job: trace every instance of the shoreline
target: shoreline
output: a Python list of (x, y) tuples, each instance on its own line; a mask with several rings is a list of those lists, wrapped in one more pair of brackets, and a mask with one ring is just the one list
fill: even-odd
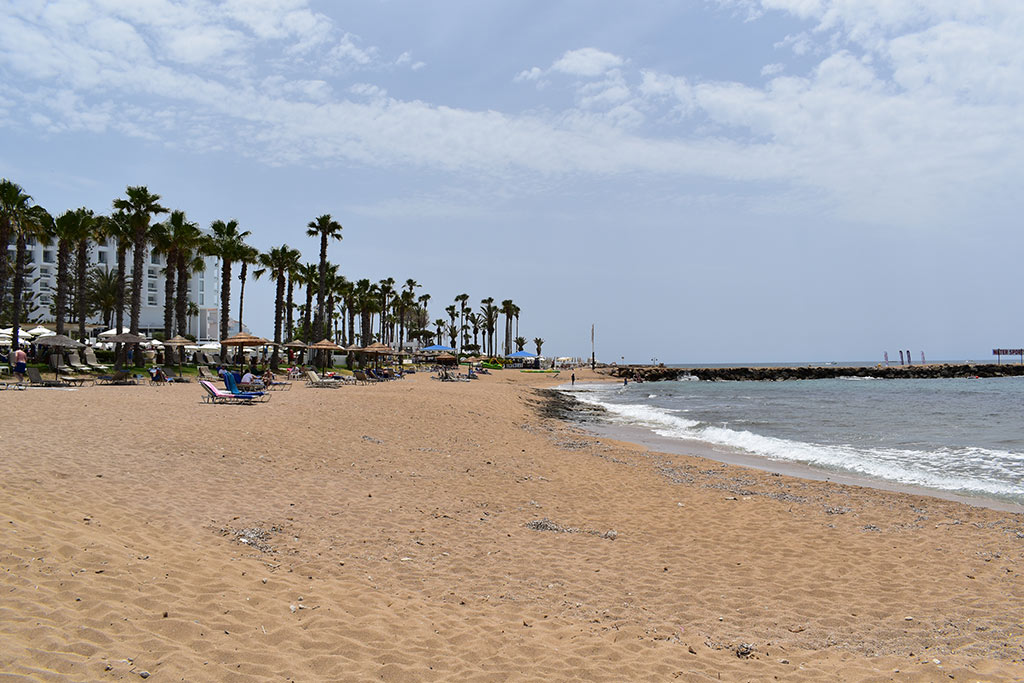
[[(978, 495), (969, 495), (846, 472), (832, 471), (795, 461), (776, 460), (695, 440), (664, 437), (643, 426), (613, 423), (601, 418), (602, 409), (563, 394), (563, 398), (575, 405), (571, 408), (552, 411), (563, 419), (594, 434), (669, 454), (700, 457), (719, 462), (778, 473), (787, 476), (921, 496), (930, 496), (977, 507), (1024, 515), (1024, 504)], [(561, 393), (569, 385), (560, 385), (549, 390)], [(586, 416), (581, 420), (573, 417), (574, 411)]]

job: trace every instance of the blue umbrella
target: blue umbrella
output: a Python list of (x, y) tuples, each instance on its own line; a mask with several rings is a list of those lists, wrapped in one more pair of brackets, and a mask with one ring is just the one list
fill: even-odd
[(436, 344), (431, 346), (425, 347), (421, 349), (422, 352), (445, 351), (455, 351), (455, 349), (449, 346), (439, 345)]
[(525, 351), (519, 351), (511, 354), (506, 357), (510, 358), (534, 358), (537, 356), (534, 354), (532, 354), (524, 350)]

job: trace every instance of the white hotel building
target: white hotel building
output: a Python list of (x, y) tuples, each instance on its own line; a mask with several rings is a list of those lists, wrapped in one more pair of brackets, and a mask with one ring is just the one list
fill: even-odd
[[(205, 268), (192, 274), (188, 289), (188, 299), (198, 307), (198, 314), (189, 316), (187, 331), (202, 341), (219, 339), (220, 267), (219, 257), (204, 257)], [(51, 322), (50, 306), (57, 289), (57, 244), (43, 245), (33, 238), (28, 238), (28, 263), (34, 268), (27, 277), (25, 296), (32, 297), (36, 304), (24, 326), (26, 330), (29, 322)], [(163, 274), (166, 258), (148, 249), (146, 260), (146, 271), (144, 275), (140, 316), (140, 333), (163, 332), (165, 294), (165, 279)], [(117, 264), (116, 247), (105, 240), (89, 245), (89, 268), (98, 267), (113, 270)], [(98, 315), (87, 320), (87, 326), (98, 331), (103, 322)], [(13, 242), (8, 247), (8, 259), (13, 269), (17, 251)], [(127, 276), (131, 276), (133, 267), (132, 251), (128, 249), (126, 261)], [(129, 323), (127, 307), (130, 303), (130, 294), (126, 294), (125, 327)], [(73, 278), (75, 270), (75, 255), (72, 251), (70, 266)], [(8, 286), (8, 298), (10, 294), (10, 280)]]

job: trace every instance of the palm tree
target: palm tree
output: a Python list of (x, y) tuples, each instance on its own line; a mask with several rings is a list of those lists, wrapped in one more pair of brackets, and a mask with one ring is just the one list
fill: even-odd
[(480, 311), (483, 318), (483, 324), (486, 335), (487, 343), (487, 355), (494, 356), (494, 346), (493, 342), (498, 316), (498, 309), (494, 305), (494, 300), (492, 296), (481, 300), (481, 306)]
[(502, 300), (500, 312), (505, 315), (505, 333), (503, 351), (503, 355), (507, 356), (511, 352), (512, 330), (511, 320), (513, 315), (514, 305), (512, 299)]
[(523, 351), (527, 341), (524, 337), (518, 336), (513, 339), (513, 343), (517, 346), (516, 351)]
[(389, 337), (385, 335), (385, 324), (386, 314), (389, 308), (392, 296), (395, 292), (394, 288), (395, 282), (394, 278), (391, 277), (383, 279), (378, 283), (380, 299), (380, 333), (379, 338), (382, 343), (390, 343)]
[[(0, 316), (2, 316), (2, 305), (5, 300), (9, 269), (8, 260), (8, 247), (11, 235), (30, 208), (32, 198), (23, 191), (22, 187), (3, 177), (0, 181)], [(13, 342), (17, 344), (17, 337)]]
[(276, 370), (279, 365), (279, 346), (282, 341), (282, 328), (286, 281), (292, 262), (292, 252), (296, 251), (290, 248), (286, 243), (279, 247), (275, 247), (258, 256), (258, 269), (254, 271), (254, 276), (257, 280), (265, 273), (269, 272), (270, 276), (274, 278), (276, 283), (274, 340), (275, 344), (271, 359), (271, 367)]
[[(313, 339), (314, 332), (312, 322), (312, 312), (313, 290), (314, 286), (318, 286), (320, 279), (320, 272), (317, 265), (307, 263), (299, 265), (296, 269), (296, 279), (300, 284), (305, 286), (306, 290), (305, 307), (303, 313), (303, 332), (302, 336), (307, 343), (313, 343), (318, 340)], [(326, 273), (326, 262), (324, 269)]]
[[(199, 315), (198, 306), (189, 299), (189, 282), (193, 273), (205, 269), (204, 250), (208, 244), (207, 236), (202, 232), (197, 223), (187, 221), (175, 226), (173, 237), (176, 247), (176, 258), (175, 262), (176, 278), (175, 311), (177, 334), (183, 336), (189, 331), (189, 319)], [(184, 361), (184, 348), (179, 346), (179, 353)], [(191, 312), (194, 307), (196, 313)]]
[[(463, 293), (455, 297), (455, 301), (459, 304), (459, 311), (460, 329), (465, 329), (465, 315), (467, 308), (466, 303), (469, 298), (469, 294)], [(462, 341), (460, 338), (459, 352), (460, 354), (463, 345)]]
[(12, 341), (12, 348), (18, 348), (22, 309), (22, 299), (25, 282), (28, 251), (27, 247), (29, 238), (35, 239), (44, 244), (49, 244), (50, 236), (54, 230), (53, 218), (42, 206), (27, 204), (32, 198), (26, 195), (25, 209), (17, 214), (11, 226), (16, 235), (16, 263), (12, 291), (12, 312), (11, 319), (13, 328)]
[[(98, 216), (98, 233), (100, 237), (113, 241), (115, 246), (117, 287), (114, 291), (116, 298), (114, 310), (114, 324), (119, 333), (123, 326), (123, 319), (125, 307), (125, 296), (128, 288), (126, 276), (126, 252), (131, 247), (132, 229), (128, 215), (122, 211), (118, 211), (109, 216)], [(123, 365), (121, 354), (121, 345), (117, 345), (116, 365)]]
[(443, 335), (445, 330), (447, 326), (446, 321), (442, 318), (434, 320), (434, 324), (436, 329), (436, 336), (437, 343), (441, 343), (443, 340)]
[(478, 342), (479, 331), (483, 325), (484, 321), (483, 315), (471, 312), (467, 316), (467, 321), (471, 326), (473, 334), (473, 346), (479, 351), (480, 346)]
[(113, 313), (119, 302), (123, 302), (124, 294), (124, 289), (121, 285), (121, 279), (116, 270), (94, 266), (89, 272), (89, 296), (92, 306), (100, 312), (105, 326), (110, 327), (113, 323)]
[(325, 316), (325, 302), (327, 255), (328, 242), (329, 238), (338, 240), (342, 239), (341, 232), (343, 228), (339, 223), (333, 220), (330, 214), (323, 214), (307, 224), (307, 235), (313, 237), (320, 236), (320, 256), (318, 274), (317, 312), (314, 322), (314, 327), (318, 332), (323, 329)]
[(249, 264), (257, 264), (260, 253), (257, 249), (248, 245), (243, 243), (239, 244), (239, 249), (235, 260), (241, 264), (241, 271), (239, 277), (240, 282), (239, 301), (239, 329), (241, 332), (243, 321), (244, 296)]
[[(126, 212), (132, 229), (133, 267), (132, 271), (130, 329), (131, 334), (138, 334), (141, 308), (141, 297), (144, 274), (146, 249), (150, 231), (150, 222), (153, 215), (167, 213), (168, 209), (159, 204), (160, 195), (151, 194), (146, 186), (128, 186), (125, 193), (127, 198), (114, 199), (113, 208)], [(135, 358), (136, 365), (141, 365), (143, 360), (141, 354), (136, 351)]]
[(175, 279), (178, 247), (175, 233), (180, 233), (187, 221), (184, 211), (174, 210), (167, 220), (153, 225), (150, 237), (153, 247), (154, 253), (164, 255), (166, 263), (164, 270), (165, 278), (164, 319), (164, 340), (170, 339), (173, 335), (173, 324), (175, 305)]
[(536, 348), (536, 354), (541, 357), (542, 354), (542, 346), (546, 340), (538, 337), (533, 339), (533, 343), (535, 344)]
[[(222, 340), (228, 337), (230, 296), (231, 270), (233, 262), (244, 244), (244, 239), (250, 235), (250, 231), (240, 231), (238, 221), (233, 219), (226, 222), (222, 220), (216, 220), (212, 222), (210, 228), (212, 235), (207, 241), (206, 247), (207, 253), (219, 257), (222, 263), (221, 270), (220, 334)], [(226, 347), (221, 346), (221, 359), (226, 358), (227, 354)]]
[(293, 316), (294, 306), (293, 295), (297, 272), (301, 264), (301, 252), (296, 249), (289, 249), (287, 254), (289, 263), (287, 271), (287, 290), (285, 312), (285, 319), (284, 336), (292, 340), (295, 336), (295, 331), (293, 328)]
[(56, 330), (57, 334), (66, 334), (65, 325), (68, 293), (71, 288), (70, 266), (71, 248), (82, 241), (87, 240), (92, 231), (93, 221), (93, 215), (91, 211), (83, 207), (73, 211), (67, 211), (60, 215), (55, 222), (54, 228), (58, 243), (57, 264), (58, 269), (57, 278), (57, 288), (55, 306)]
[[(76, 306), (78, 325), (78, 340), (83, 343), (86, 341), (86, 319), (91, 311), (96, 310), (90, 306), (88, 291), (88, 265), (90, 242), (100, 237), (101, 221), (89, 211), (87, 220), (83, 219), (83, 228), (75, 245), (76, 255)], [(84, 361), (84, 346), (80, 351), (80, 359)]]

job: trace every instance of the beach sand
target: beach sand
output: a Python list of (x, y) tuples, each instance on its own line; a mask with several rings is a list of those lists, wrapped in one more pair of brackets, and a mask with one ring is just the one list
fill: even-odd
[(0, 672), (40, 680), (302, 680), (471, 681), (1024, 680), (1024, 517), (935, 498), (788, 477), (608, 440), (546, 416), (543, 389), (568, 380), (501, 370), (472, 383), (441, 383), (423, 374), (381, 385), (309, 390), (300, 384), (259, 406), (204, 405), (198, 384), (0, 392), (5, 428), (0, 470)]

